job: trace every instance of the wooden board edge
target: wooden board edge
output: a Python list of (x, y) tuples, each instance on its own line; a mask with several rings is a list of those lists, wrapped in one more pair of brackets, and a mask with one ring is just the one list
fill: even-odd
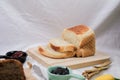
[(105, 59), (103, 60), (94, 61), (92, 62), (82, 63), (82, 66), (81, 64), (71, 65), (67, 66), (70, 67), (72, 69), (76, 69), (86, 67), (96, 65), (103, 63), (106, 61), (110, 61), (110, 59)]
[(54, 64), (54, 66), (59, 65), (63, 65), (71, 68), (72, 69), (77, 69), (90, 66), (97, 65), (102, 63), (106, 61), (110, 61), (110, 58), (107, 59), (99, 60), (91, 62), (88, 62), (80, 64), (69, 65), (65, 65), (65, 62), (64, 64), (60, 63), (62, 64)]
[(29, 56), (30, 56), (37, 61), (37, 62), (42, 64), (43, 66), (48, 67), (50, 65), (48, 64), (41, 59), (36, 58), (37, 56), (36, 55), (32, 55), (32, 54), (29, 50), (25, 51), (27, 52)]
[[(68, 66), (67, 63), (68, 61), (64, 63), (59, 62), (59, 63), (48, 64), (48, 63), (43, 60), (39, 58), (35, 58), (38, 56), (33, 54), (32, 54), (31, 50), (28, 49), (27, 51), (28, 55), (32, 57), (34, 59), (39, 63), (46, 67), (56, 65), (62, 65), (66, 64), (67, 65), (64, 65), (69, 67), (73, 69), (76, 69), (89, 66), (96, 65), (104, 62), (105, 61), (110, 60), (110, 56), (106, 56), (108, 57), (105, 59), (93, 61), (92, 62), (82, 63), (82, 65), (79, 63), (78, 65), (77, 63), (73, 65), (70, 65)], [(107, 54), (106, 53), (106, 55), (107, 55)], [(84, 65), (83, 66), (83, 64), (84, 64)]]
[[(51, 64), (47, 65), (49, 64), (43, 66), (47, 67), (46, 68), (50, 66), (58, 66), (56, 65), (61, 66), (63, 66), (61, 65), (66, 66), (74, 70), (75, 69), (83, 68), (86, 67), (96, 65), (103, 63), (107, 61), (112, 61), (109, 59), (105, 59), (103, 60), (99, 60), (91, 62), (84, 63), (83, 62), (81, 66), (81, 64), (71, 65), (65, 65), (65, 62), (63, 65), (62, 63), (60, 64), (61, 63), (55, 64)], [(43, 65), (42, 62), (41, 64)]]

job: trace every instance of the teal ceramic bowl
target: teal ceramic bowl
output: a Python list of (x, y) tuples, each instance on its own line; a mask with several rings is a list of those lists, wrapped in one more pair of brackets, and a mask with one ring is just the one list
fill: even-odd
[(69, 80), (71, 78), (77, 78), (79, 80), (85, 80), (85, 77), (84, 76), (72, 73), (72, 70), (71, 69), (67, 67), (68, 71), (69, 69), (69, 74), (64, 75), (60, 75), (51, 73), (52, 70), (54, 70), (59, 67), (63, 68), (67, 68), (64, 66), (51, 66), (49, 67), (48, 67), (47, 71), (48, 75), (48, 79), (51, 80)]

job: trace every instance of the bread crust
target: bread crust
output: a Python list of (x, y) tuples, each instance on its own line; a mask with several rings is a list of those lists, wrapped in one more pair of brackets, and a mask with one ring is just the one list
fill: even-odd
[(53, 51), (55, 50), (50, 51), (48, 51), (52, 49), (48, 49), (47, 47), (47, 49), (41, 46), (39, 46), (38, 49), (39, 53), (47, 57), (52, 58), (58, 59), (67, 58), (73, 57), (75, 54), (74, 52), (62, 52), (64, 53)]
[(75, 46), (73, 45), (69, 46), (71, 45), (67, 46), (57, 46), (51, 43), (49, 43), (49, 46), (56, 51), (61, 52), (73, 52), (75, 50)]
[[(93, 30), (85, 25), (80, 25), (76, 26), (64, 29), (64, 30), (62, 34), (62, 39), (66, 41), (64, 44), (64, 41), (59, 42), (61, 41), (58, 39), (57, 41), (51, 40), (53, 41), (49, 42), (48, 46), (53, 50), (51, 51), (48, 50), (50, 49), (47, 49), (41, 46), (42, 47), (38, 47), (40, 48), (38, 49), (40, 53), (41, 54), (48, 57), (53, 58), (67, 58), (75, 56), (80, 57), (84, 57), (93, 56), (95, 53), (95, 34)], [(65, 44), (67, 42), (73, 45), (70, 46), (69, 44)]]
[[(86, 57), (91, 56), (95, 54), (95, 35), (94, 31), (90, 28), (84, 25), (77, 25), (79, 26), (75, 26), (71, 28), (64, 29), (62, 36), (64, 40), (68, 41), (69, 42), (70, 42), (75, 45), (77, 49), (76, 52), (76, 56), (79, 57)], [(69, 35), (70, 33), (72, 37), (75, 36), (73, 37), (76, 39), (72, 40), (73, 38), (69, 37)]]
[[(12, 80), (10, 79), (19, 80), (17, 79), (22, 80), (26, 80), (26, 78), (24, 72), (23, 66), (22, 63), (16, 60), (12, 59), (8, 59), (4, 60), (0, 60), (0, 69), (1, 69), (0, 73), (1, 77), (0, 75), (0, 80)], [(17, 72), (16, 73), (16, 71), (17, 71)], [(16, 75), (17, 75), (17, 76), (16, 77)], [(5, 77), (6, 76), (8, 77)]]
[(95, 53), (95, 39), (93, 39), (90, 41), (85, 45), (77, 49), (76, 54), (77, 57), (84, 57), (93, 56)]
[(87, 26), (83, 25), (79, 25), (75, 26), (67, 29), (75, 33), (76, 35), (83, 34), (89, 30), (89, 28)]
[[(81, 48), (87, 44), (91, 42), (89, 41), (92, 41), (94, 39), (95, 39), (95, 34), (93, 33), (90, 34), (90, 35), (86, 37), (80, 42), (79, 47), (80, 48)], [(95, 41), (96, 40), (94, 40), (94, 45), (95, 43)]]
[(54, 50), (60, 52), (73, 52), (75, 47), (74, 45), (60, 38), (55, 38), (50, 40), (49, 41), (48, 47), (49, 46), (50, 47)]

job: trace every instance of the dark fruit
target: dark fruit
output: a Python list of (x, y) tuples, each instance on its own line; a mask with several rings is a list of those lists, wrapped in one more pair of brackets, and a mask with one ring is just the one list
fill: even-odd
[(57, 68), (51, 71), (51, 73), (59, 75), (65, 75), (69, 74), (69, 72), (68, 68), (57, 67)]
[(7, 52), (6, 55), (7, 57), (8, 55), (9, 59), (14, 59), (18, 60), (22, 63), (24, 63), (26, 61), (27, 53), (22, 51), (9, 51), (11, 52)]

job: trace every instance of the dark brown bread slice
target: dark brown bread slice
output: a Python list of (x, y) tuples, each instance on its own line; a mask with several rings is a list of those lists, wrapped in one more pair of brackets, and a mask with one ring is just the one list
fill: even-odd
[(10, 59), (6, 59), (8, 60), (0, 60), (0, 80), (26, 80), (24, 72), (22, 63), (16, 60)]

